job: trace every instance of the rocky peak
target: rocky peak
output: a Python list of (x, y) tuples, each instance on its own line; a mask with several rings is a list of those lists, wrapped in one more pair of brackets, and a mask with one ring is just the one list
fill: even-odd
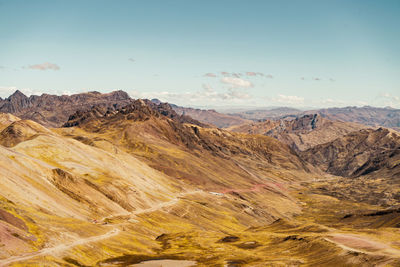
[(151, 104), (152, 104), (149, 100), (137, 99), (128, 105), (123, 107), (117, 111), (120, 113), (126, 115), (128, 120), (143, 121), (147, 120), (152, 116), (157, 117), (159, 116), (158, 112), (154, 109), (153, 108)]
[(299, 117), (296, 118), (291, 124), (291, 128), (292, 130), (309, 131), (314, 129), (320, 126), (322, 119), (319, 115), (315, 113), (316, 114), (309, 114)]
[(120, 90), (116, 90), (118, 91), (111, 92), (110, 94), (113, 99), (118, 100), (125, 100), (130, 99), (130, 97), (127, 92)]
[(155, 98), (150, 100), (152, 101), (151, 102), (157, 105), (162, 103), (159, 99)]
[(0, 103), (0, 109), (2, 112), (9, 113), (16, 113), (20, 111), (25, 108), (29, 107), (30, 106), (30, 102), (28, 97), (20, 91), (16, 90), (14, 93), (4, 100), (3, 99)]
[(166, 117), (180, 123), (189, 123), (204, 127), (209, 126), (195, 120), (188, 116), (177, 114), (168, 103), (164, 103), (156, 104), (149, 100), (145, 99), (137, 99), (124, 106), (120, 107), (112, 106), (114, 107), (94, 106), (89, 110), (85, 111), (78, 111), (69, 117), (69, 121), (62, 126), (67, 127), (82, 125), (93, 120), (104, 120), (111, 117), (136, 121), (146, 121), (153, 117), (154, 118)]
[(0, 112), (11, 113), (23, 119), (30, 119), (50, 127), (59, 127), (65, 123), (72, 114), (79, 110), (84, 111), (89, 110), (91, 107), (99, 105), (106, 108), (114, 105), (118, 108), (129, 104), (132, 100), (126, 92), (122, 91), (116, 91), (103, 94), (99, 92), (89, 92), (70, 95), (63, 95), (61, 96), (48, 94), (26, 96), (18, 90), (5, 100), (0, 100)]
[(24, 99), (28, 98), (27, 96), (20, 91), (18, 90), (17, 90), (11, 95), (10, 95), (8, 99), (12, 100), (15, 99)]

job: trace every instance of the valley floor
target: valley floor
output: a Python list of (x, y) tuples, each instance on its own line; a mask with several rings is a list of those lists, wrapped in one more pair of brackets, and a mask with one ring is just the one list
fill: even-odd
[[(247, 227), (228, 213), (211, 216), (215, 205), (225, 206), (230, 202), (235, 202), (236, 198), (247, 199), (255, 194), (262, 194), (266, 189), (262, 186), (238, 189), (227, 189), (223, 192), (208, 192), (196, 190), (180, 194), (168, 201), (148, 209), (103, 219), (94, 227), (101, 227), (105, 233), (46, 248), (37, 251), (0, 260), (0, 265), (9, 265), (14, 266), (27, 265), (104, 266), (122, 266), (157, 260), (181, 260), (203, 266), (400, 266), (400, 236), (399, 211), (388, 212), (380, 207), (365, 203), (351, 201), (351, 195), (348, 199), (329, 196), (326, 192), (326, 187), (335, 185), (344, 178), (331, 178), (301, 184), (299, 188), (290, 190), (290, 194), (302, 207), (302, 211), (292, 217), (277, 219), (271, 224)], [(243, 213), (259, 212), (248, 207), (243, 207)]]

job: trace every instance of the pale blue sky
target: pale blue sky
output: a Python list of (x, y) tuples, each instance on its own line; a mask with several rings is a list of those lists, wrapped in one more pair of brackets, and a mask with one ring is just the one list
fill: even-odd
[(0, 0), (0, 97), (6, 97), (17, 88), (27, 94), (56, 93), (72, 93), (95, 90), (102, 92), (121, 89), (127, 91), (134, 97), (156, 97), (162, 100), (188, 106), (281, 106), (314, 107), (357, 105), (391, 106), (400, 108), (400, 0), (367, 1), (286, 0), (266, 1), (221, 0), (143, 1), (56, 1)]

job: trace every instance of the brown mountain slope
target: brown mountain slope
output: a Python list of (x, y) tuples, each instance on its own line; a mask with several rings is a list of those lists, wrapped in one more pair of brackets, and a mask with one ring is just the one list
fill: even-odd
[(261, 134), (273, 137), (282, 142), (289, 145), (292, 148), (298, 151), (302, 151), (310, 148), (316, 145), (328, 142), (356, 130), (364, 128), (366, 127), (360, 124), (345, 122), (328, 120), (316, 114), (308, 114), (292, 120), (288, 120), (266, 121), (230, 127), (228, 130), (236, 132), (240, 132), (254, 134)]
[[(191, 153), (200, 158), (207, 158), (213, 156), (224, 159), (234, 156), (250, 156), (258, 158), (264, 162), (266, 168), (274, 164), (278, 167), (282, 167), (307, 170), (307, 167), (286, 146), (282, 147), (279, 143), (268, 137), (257, 137), (231, 133), (222, 130), (202, 128), (192, 124), (182, 124), (182, 121), (176, 117), (165, 116), (162, 111), (157, 110), (159, 106), (142, 100), (137, 100), (132, 104), (117, 110), (115, 114), (109, 115), (99, 116), (95, 119), (91, 119), (80, 124), (80, 128), (86, 131), (101, 134), (102, 138), (112, 139), (114, 143), (122, 144), (124, 148), (130, 150), (135, 153), (142, 154), (141, 144), (145, 144), (145, 150), (149, 152), (150, 159), (149, 163), (153, 165), (157, 168), (165, 168), (171, 171), (175, 169), (184, 170), (187, 166), (180, 168), (165, 166), (166, 160), (163, 152), (157, 151), (164, 146), (166, 150), (172, 144), (185, 153)], [(209, 174), (203, 173), (198, 179), (204, 180)], [(175, 166), (182, 159), (176, 158)], [(156, 166), (157, 159), (163, 166)], [(66, 126), (72, 125), (69, 121)], [(81, 117), (86, 118), (85, 113)], [(168, 155), (168, 157), (174, 157), (174, 155)], [(194, 176), (188, 173), (188, 177)], [(79, 119), (74, 117), (73, 121)], [(151, 158), (155, 156), (158, 158)]]
[[(16, 254), (27, 253), (62, 242), (69, 243), (73, 239), (104, 233), (102, 227), (90, 223), (93, 218), (98, 218), (120, 214), (125, 214), (138, 209), (144, 209), (168, 199), (170, 195), (179, 190), (181, 186), (173, 181), (169, 181), (166, 177), (129, 155), (122, 152), (111, 154), (104, 150), (87, 145), (70, 138), (65, 138), (46, 129), (42, 131), (43, 127), (33, 122), (19, 120), (18, 129), (24, 128), (23, 133), (34, 134), (27, 139), (18, 139), (19, 144), (12, 143), (10, 149), (0, 145), (0, 221), (1, 248), (0, 258), (9, 257)], [(9, 144), (10, 136), (1, 134), (1, 141)], [(14, 123), (9, 126), (15, 128)]]
[(0, 112), (6, 113), (10, 113), (23, 119), (29, 119), (50, 127), (58, 127), (67, 121), (69, 116), (78, 110), (85, 110), (90, 108), (94, 105), (104, 105), (108, 107), (115, 105), (120, 106), (125, 105), (131, 101), (131, 99), (128, 94), (122, 91), (117, 91), (105, 94), (102, 94), (98, 92), (92, 92), (70, 95), (71, 96), (65, 95), (61, 96), (45, 94), (40, 96), (32, 95), (29, 98), (18, 90), (13, 94), (4, 100), (0, 100)]
[(214, 110), (208, 110), (189, 108), (172, 105), (173, 109), (180, 115), (187, 115), (201, 122), (214, 125), (219, 128), (224, 128), (229, 127), (234, 125), (238, 125), (251, 122), (250, 120), (244, 119), (238, 116), (225, 114), (217, 112)]
[(7, 147), (11, 147), (21, 142), (29, 139), (34, 137), (39, 134), (47, 134), (51, 132), (41, 125), (32, 121), (26, 120), (18, 120), (11, 123), (4, 129), (0, 133), (0, 144)]
[(239, 125), (235, 125), (227, 128), (225, 129), (234, 132), (244, 133), (251, 134), (256, 134), (263, 135), (269, 131), (279, 126), (281, 122), (277, 120), (276, 121), (272, 120), (264, 120), (266, 121), (246, 123)]
[(0, 131), (2, 130), (12, 123), (16, 121), (21, 120), (19, 118), (11, 114), (5, 113), (0, 113)]
[(381, 173), (386, 173), (386, 177), (400, 177), (400, 136), (396, 131), (380, 128), (376, 130), (370, 129), (355, 131), (345, 136), (324, 144), (318, 145), (301, 153), (302, 158), (314, 165), (319, 167), (325, 171), (332, 174), (349, 177), (355, 177), (372, 173), (376, 171), (378, 176)]
[(377, 211), (369, 210), (361, 212), (350, 211), (344, 215), (345, 223), (353, 224), (355, 221), (364, 220), (368, 217), (372, 219), (371, 225), (374, 227), (400, 227), (400, 214), (397, 210), (400, 205), (400, 137), (398, 132), (388, 129), (380, 128), (376, 130), (369, 129), (353, 132), (345, 136), (324, 144), (318, 145), (310, 149), (300, 153), (301, 157), (323, 170), (333, 174), (349, 177), (335, 180), (322, 182), (318, 187), (318, 191), (340, 200), (349, 201), (356, 203), (366, 203), (387, 208), (389, 210)]

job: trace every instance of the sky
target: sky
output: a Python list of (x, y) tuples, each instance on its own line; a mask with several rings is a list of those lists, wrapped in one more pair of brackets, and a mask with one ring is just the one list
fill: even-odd
[(90, 91), (109, 92), (115, 90), (124, 90), (135, 98), (154, 98), (184, 106), (219, 108), (226, 107), (260, 107), (281, 106), (300, 107), (362, 106), (366, 105), (400, 107), (400, 1), (340, 0), (278, 0), (274, 1), (262, 0), (200, 0), (133, 0), (129, 1), (93, 0), (78, 1), (38, 0), (0, 0), (0, 97), (5, 98), (18, 89), (26, 94), (70, 94)]

